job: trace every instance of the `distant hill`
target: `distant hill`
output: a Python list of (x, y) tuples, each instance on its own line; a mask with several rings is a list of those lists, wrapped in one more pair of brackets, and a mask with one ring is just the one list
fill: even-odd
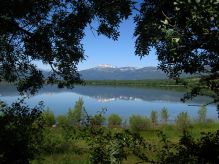
[(99, 65), (99, 66), (92, 68), (80, 71), (79, 72), (82, 78), (82, 79), (87, 80), (131, 80), (150, 79), (167, 79), (167, 77), (165, 73), (155, 67), (145, 67), (141, 68), (129, 67), (114, 67), (110, 65)]

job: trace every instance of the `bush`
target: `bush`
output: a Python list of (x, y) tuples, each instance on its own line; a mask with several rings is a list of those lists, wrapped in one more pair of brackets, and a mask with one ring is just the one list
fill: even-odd
[(150, 116), (153, 127), (154, 129), (158, 123), (158, 115), (156, 111), (151, 111), (151, 115)]
[(111, 127), (121, 127), (122, 121), (122, 119), (119, 115), (115, 114), (111, 114), (108, 118), (108, 126)]
[(28, 163), (37, 156), (40, 152), (42, 143), (43, 133), (41, 115), (41, 110), (42, 106), (35, 107), (31, 109), (23, 103), (23, 99), (19, 101), (14, 103), (10, 106), (8, 106), (2, 102), (0, 104), (0, 126), (1, 124), (0, 131), (0, 163), (9, 163), (7, 164), (16, 163)]
[(129, 119), (129, 125), (131, 130), (136, 131), (140, 131), (150, 129), (151, 125), (150, 119), (149, 119), (146, 117), (141, 116), (137, 115), (132, 115)]
[(183, 132), (187, 132), (191, 127), (191, 120), (187, 112), (182, 112), (177, 116), (176, 121), (176, 125), (179, 131), (185, 133)]
[(104, 121), (105, 121), (105, 117), (101, 114), (96, 114), (98, 115), (94, 115), (94, 116), (90, 118), (90, 123), (93, 125), (99, 126), (103, 125)]
[(58, 126), (60, 126), (64, 127), (69, 125), (68, 120), (68, 118), (64, 115), (60, 115), (56, 118), (57, 120)]
[(198, 113), (198, 123), (205, 123), (206, 121), (206, 116), (207, 110), (206, 106), (202, 105), (199, 110)]
[(166, 125), (168, 120), (169, 116), (167, 108), (163, 107), (165, 108), (162, 108), (161, 113), (161, 120), (162, 124)]
[(45, 125), (50, 127), (56, 123), (54, 113), (48, 109), (44, 111), (43, 110), (42, 117), (44, 121), (44, 123)]
[(161, 151), (159, 152), (158, 152), (160, 157), (161, 157), (157, 163), (164, 163), (162, 164), (171, 163), (193, 163), (202, 164), (209, 163), (214, 164), (219, 163), (219, 131), (215, 131), (217, 132), (202, 133), (200, 138), (196, 139), (191, 136), (190, 134), (186, 133), (183, 134), (178, 143), (171, 145), (167, 142), (165, 138), (162, 140), (166, 143), (164, 143)]
[(43, 144), (43, 148), (44, 152), (51, 155), (51, 154), (58, 153), (63, 153), (67, 151), (70, 145), (68, 144), (67, 143), (63, 136), (62, 135), (61, 131), (57, 131), (57, 129), (55, 128), (46, 128), (44, 131)]
[(84, 102), (82, 98), (79, 98), (78, 101), (77, 100), (73, 109), (69, 109), (68, 114), (67, 113), (68, 120), (70, 125), (79, 126), (80, 126), (80, 124), (82, 117), (84, 106)]

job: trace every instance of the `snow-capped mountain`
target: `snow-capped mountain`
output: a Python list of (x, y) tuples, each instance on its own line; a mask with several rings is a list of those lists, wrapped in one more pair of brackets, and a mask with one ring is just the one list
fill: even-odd
[(117, 68), (109, 64), (101, 64), (96, 67), (98, 68)]
[(80, 71), (79, 72), (82, 78), (82, 79), (89, 80), (131, 80), (150, 79), (166, 79), (167, 77), (165, 73), (155, 67), (145, 67), (141, 68), (131, 67), (115, 67), (111, 65), (107, 64), (103, 64), (96, 67)]

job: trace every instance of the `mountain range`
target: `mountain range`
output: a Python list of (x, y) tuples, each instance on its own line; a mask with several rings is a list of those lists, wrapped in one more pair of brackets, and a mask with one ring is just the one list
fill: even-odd
[(141, 68), (131, 67), (116, 67), (106, 64), (102, 64), (104, 65), (99, 65), (99, 66), (84, 70), (79, 71), (80, 75), (81, 75), (82, 79), (87, 80), (133, 80), (152, 79), (167, 79), (167, 77), (165, 73), (155, 67), (145, 67)]

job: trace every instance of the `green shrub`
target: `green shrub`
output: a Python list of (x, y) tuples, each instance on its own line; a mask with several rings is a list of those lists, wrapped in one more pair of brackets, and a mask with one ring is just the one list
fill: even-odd
[(202, 105), (199, 110), (198, 113), (198, 122), (201, 123), (205, 123), (206, 121), (206, 116), (207, 110), (206, 106)]
[(128, 129), (128, 120), (126, 118), (122, 123), (122, 128), (127, 129)]
[(59, 115), (56, 119), (57, 119), (58, 126), (60, 126), (64, 127), (69, 125), (67, 116), (63, 115)]
[[(128, 130), (115, 131), (104, 127), (105, 126), (97, 126), (93, 124), (91, 119), (89, 117), (87, 121), (89, 122), (85, 128), (83, 132), (83, 137), (89, 146), (89, 152), (88, 150), (89, 156), (89, 163), (102, 163), (107, 164), (112, 163), (119, 163), (117, 164), (123, 163), (124, 160), (128, 160), (127, 159), (131, 152), (134, 157), (134, 158), (138, 158), (138, 162), (141, 163), (146, 162), (151, 163), (148, 161), (147, 154), (146, 155), (145, 151), (147, 148), (147, 146), (143, 139), (140, 135), (139, 133), (133, 133)], [(94, 118), (102, 118), (104, 117), (100, 114), (93, 117)]]
[(187, 112), (182, 112), (177, 116), (176, 120), (176, 124), (177, 128), (180, 132), (184, 132), (183, 133), (188, 131), (191, 127), (191, 120)]
[(98, 126), (103, 125), (104, 121), (105, 121), (105, 117), (101, 114), (96, 114), (98, 115), (94, 115), (94, 116), (90, 118), (90, 122), (93, 126), (94, 125)]
[(150, 117), (153, 128), (155, 128), (158, 123), (158, 115), (156, 111), (151, 111), (151, 113)]
[(219, 157), (218, 159), (219, 149), (219, 131), (214, 132), (202, 133), (198, 139), (193, 138), (190, 134), (186, 133), (184, 133), (182, 137), (181, 136), (179, 142), (173, 145), (165, 138), (162, 139), (162, 141), (161, 145), (163, 145), (161, 151), (157, 153), (160, 159), (156, 162), (154, 163), (161, 163), (165, 164), (170, 163), (190, 163), (199, 164), (199, 163), (203, 164), (207, 163), (210, 164), (214, 164), (219, 163)]
[(41, 113), (42, 106), (30, 108), (24, 104), (23, 100), (19, 100), (19, 101), (14, 103), (13, 102), (11, 106), (7, 106), (4, 102), (0, 102), (0, 159), (0, 164), (18, 164), (25, 163), (23, 164), (31, 163), (29, 162), (40, 154), (42, 142), (43, 134), (43, 129)]
[(69, 147), (69, 146), (66, 142), (66, 141), (62, 135), (61, 131), (57, 131), (57, 129), (55, 128), (46, 128), (44, 131), (43, 145), (43, 149), (45, 153), (51, 154), (58, 153), (62, 153), (66, 152)]
[(46, 109), (48, 110), (43, 111), (42, 115), (44, 122), (45, 125), (50, 127), (56, 123), (54, 114), (50, 109)]
[(129, 117), (129, 125), (131, 130), (136, 131), (140, 131), (150, 129), (151, 125), (150, 119), (149, 119), (146, 117), (141, 116), (137, 115), (131, 115), (133, 116)]
[(76, 101), (74, 108), (70, 109), (69, 110), (67, 115), (68, 119), (70, 125), (79, 126), (80, 126), (80, 124), (82, 117), (84, 106), (84, 102), (82, 98), (79, 98), (78, 101)]
[(165, 108), (162, 108), (161, 113), (161, 120), (162, 124), (166, 125), (168, 120), (169, 116), (167, 108), (163, 107)]
[(108, 118), (108, 126), (111, 127), (121, 127), (122, 121), (122, 119), (119, 115), (115, 114), (111, 114)]

